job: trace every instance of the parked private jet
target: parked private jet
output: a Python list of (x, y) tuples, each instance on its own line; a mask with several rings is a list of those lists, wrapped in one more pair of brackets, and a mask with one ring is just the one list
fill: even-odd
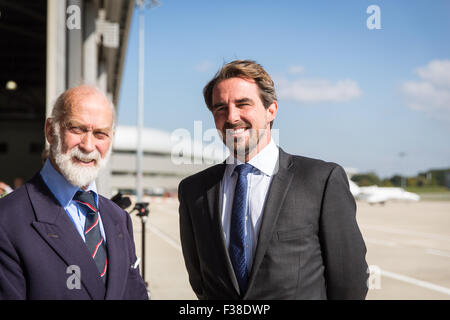
[(355, 199), (367, 201), (370, 204), (377, 204), (375, 203), (383, 204), (388, 201), (392, 200), (409, 201), (420, 201), (420, 196), (414, 193), (405, 191), (403, 188), (395, 187), (380, 187), (376, 186), (360, 187), (355, 183), (349, 179), (350, 189), (351, 192), (355, 198)]

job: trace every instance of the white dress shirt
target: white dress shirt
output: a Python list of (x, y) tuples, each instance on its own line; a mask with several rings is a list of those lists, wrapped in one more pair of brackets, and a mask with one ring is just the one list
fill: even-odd
[[(247, 270), (250, 272), (257, 244), (259, 231), (262, 219), (262, 214), (268, 189), (272, 180), (273, 175), (277, 172), (278, 165), (279, 151), (277, 146), (271, 138), (270, 143), (261, 150), (258, 154), (248, 161), (254, 168), (248, 175), (247, 205), (246, 228), (246, 239), (247, 245), (245, 254), (247, 258)], [(227, 250), (229, 246), (230, 226), (234, 193), (238, 175), (234, 170), (237, 165), (242, 164), (242, 162), (230, 155), (226, 161), (227, 165), (224, 174), (221, 185), (220, 201), (222, 210), (221, 215), (222, 224)]]

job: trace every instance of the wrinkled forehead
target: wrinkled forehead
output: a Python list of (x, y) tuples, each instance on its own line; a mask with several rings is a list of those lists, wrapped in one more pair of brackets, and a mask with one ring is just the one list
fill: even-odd
[(67, 112), (65, 122), (75, 122), (78, 124), (88, 126), (106, 128), (112, 128), (114, 120), (114, 113), (111, 105), (107, 98), (100, 92), (93, 90), (89, 90), (85, 91), (77, 91), (68, 95)]

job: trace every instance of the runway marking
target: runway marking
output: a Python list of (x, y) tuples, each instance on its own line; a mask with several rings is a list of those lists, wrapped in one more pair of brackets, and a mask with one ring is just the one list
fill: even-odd
[(390, 278), (405, 282), (411, 284), (421, 287), (439, 292), (448, 295), (450, 295), (450, 289), (445, 287), (434, 284), (426, 281), (420, 280), (410, 277), (392, 272), (381, 269), (380, 270), (381, 275)]
[(156, 227), (149, 223), (147, 225), (151, 232), (152, 232), (170, 245), (174, 248), (180, 252), (182, 252), (182, 249), (179, 243), (163, 232)]
[(382, 240), (369, 237), (364, 237), (364, 241), (367, 243), (371, 243), (374, 244), (387, 246), (392, 247), (397, 246), (397, 242)]
[(433, 249), (428, 249), (427, 252), (429, 254), (440, 256), (446, 257), (450, 257), (450, 252), (441, 250)]
[(366, 229), (380, 231), (388, 233), (398, 234), (405, 235), (416, 236), (434, 239), (437, 240), (446, 241), (450, 241), (450, 237), (443, 235), (439, 235), (430, 233), (415, 231), (411, 231), (402, 229), (385, 227), (381, 226), (367, 225), (360, 225), (361, 228)]

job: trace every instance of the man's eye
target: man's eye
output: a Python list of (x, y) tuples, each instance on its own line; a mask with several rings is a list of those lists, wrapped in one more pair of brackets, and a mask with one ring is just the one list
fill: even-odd
[(81, 134), (85, 131), (80, 127), (74, 126), (70, 126), (72, 127), (69, 127), (69, 131), (75, 134)]
[(104, 132), (95, 132), (94, 134), (97, 139), (105, 139), (109, 137), (108, 133)]
[(214, 108), (213, 112), (221, 112), (225, 110), (225, 106), (218, 106)]

